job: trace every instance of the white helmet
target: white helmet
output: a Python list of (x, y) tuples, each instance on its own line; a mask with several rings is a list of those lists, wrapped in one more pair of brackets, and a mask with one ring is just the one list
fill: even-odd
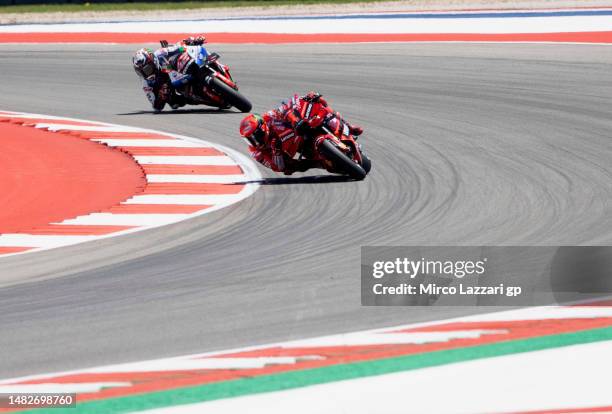
[(157, 64), (157, 59), (153, 51), (149, 49), (144, 48), (137, 51), (134, 55), (132, 60), (134, 69), (137, 74), (142, 77), (146, 79), (155, 74), (156, 74), (158, 65)]

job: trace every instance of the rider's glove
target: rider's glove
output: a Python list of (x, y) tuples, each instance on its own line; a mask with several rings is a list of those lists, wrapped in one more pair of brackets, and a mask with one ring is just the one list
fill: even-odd
[(363, 132), (363, 128), (359, 126), (355, 125), (348, 125), (350, 133), (355, 136), (360, 136)]

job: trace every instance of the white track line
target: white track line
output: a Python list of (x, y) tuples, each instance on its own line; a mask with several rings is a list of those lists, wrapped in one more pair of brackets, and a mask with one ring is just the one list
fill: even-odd
[(173, 223), (190, 218), (191, 214), (126, 214), (104, 213), (94, 213), (78, 217), (66, 220), (56, 224), (82, 225), (108, 225), (131, 226), (153, 226), (163, 224), (168, 224)]
[(180, 174), (149, 174), (147, 177), (148, 182), (155, 183), (240, 183), (245, 181), (245, 176), (241, 174), (231, 175), (230, 174), (224, 175), (220, 174), (216, 175)]
[(55, 123), (36, 123), (36, 128), (41, 129), (47, 129), (52, 132), (65, 130), (74, 131), (99, 132), (143, 132), (139, 128), (115, 126), (96, 126), (78, 125)]
[[(564, 319), (575, 319), (612, 317), (612, 307), (603, 306), (601, 307), (581, 307), (577, 306), (571, 307), (553, 307), (531, 308), (518, 309), (510, 313), (511, 317), (515, 320)], [(484, 321), (493, 322), (501, 320), (508, 320), (508, 314), (502, 312), (500, 313), (493, 313), (482, 315), (469, 316), (464, 318), (465, 321)]]
[(110, 146), (131, 147), (165, 147), (188, 148), (208, 148), (209, 146), (204, 143), (200, 144), (187, 141), (183, 141), (174, 139), (128, 139), (96, 138), (90, 140), (93, 141), (103, 143)]
[(189, 205), (207, 205), (228, 204), (238, 201), (243, 198), (242, 193), (238, 194), (222, 195), (138, 195), (131, 198), (121, 204), (166, 204)]
[(374, 345), (397, 344), (420, 344), (446, 342), (456, 339), (475, 339), (485, 335), (504, 334), (506, 330), (483, 330), (476, 329), (472, 330), (465, 330), (434, 332), (398, 333), (360, 333), (350, 334), (328, 338), (327, 340), (320, 338), (312, 340), (293, 341), (290, 343), (292, 347), (314, 347), (337, 346), (363, 346)]
[(226, 358), (191, 359), (150, 361), (142, 363), (131, 363), (99, 367), (87, 371), (94, 374), (111, 373), (148, 372), (178, 371), (208, 369), (259, 369), (271, 365), (291, 365), (300, 361), (313, 360), (319, 360), (324, 358), (314, 355), (296, 357), (292, 356), (272, 357), (256, 357), (250, 358), (246, 357)]
[(33, 247), (52, 248), (95, 240), (99, 238), (99, 236), (87, 235), (88, 236), (76, 235), (41, 235), (19, 234), (12, 234), (9, 233), (0, 235), (0, 246), (7, 247)]
[(208, 165), (215, 166), (236, 165), (236, 162), (229, 157), (225, 156), (138, 156), (133, 156), (139, 164), (155, 164), (178, 165)]
[(129, 382), (92, 382), (90, 383), (46, 383), (36, 384), (14, 385), (0, 386), (0, 393), (22, 393), (26, 394), (47, 393), (94, 393), (106, 388), (111, 388), (131, 386), (133, 384)]

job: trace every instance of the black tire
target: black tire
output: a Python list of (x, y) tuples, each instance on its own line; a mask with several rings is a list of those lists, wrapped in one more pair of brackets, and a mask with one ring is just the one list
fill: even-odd
[(210, 83), (210, 87), (216, 92), (222, 96), (222, 98), (242, 112), (250, 112), (252, 108), (251, 102), (239, 92), (230, 87), (221, 81), (215, 78), (211, 78)]
[(364, 154), (366, 153), (361, 152), (362, 161), (361, 164), (362, 167), (366, 173), (367, 175), (370, 171), (371, 169), (371, 160)]
[(320, 151), (327, 160), (331, 161), (338, 170), (356, 180), (362, 180), (366, 177), (367, 173), (361, 166), (352, 160), (328, 140), (324, 140), (320, 147)]

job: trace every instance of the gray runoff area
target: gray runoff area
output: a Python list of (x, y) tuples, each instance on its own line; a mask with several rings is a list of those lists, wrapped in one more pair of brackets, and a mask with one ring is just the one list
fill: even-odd
[[(491, 44), (329, 44), (325, 45), (208, 45), (220, 53), (258, 113), (272, 107), (292, 93), (317, 89), (348, 119), (364, 127), (363, 146), (373, 161), (372, 173), (362, 182), (343, 182), (314, 170), (288, 178), (261, 169), (265, 179), (260, 190), (246, 201), (206, 216), (146, 232), (51, 251), (0, 259), (0, 378), (216, 350), (491, 311), (487, 308), (362, 307), (360, 303), (360, 245), (567, 245), (612, 243), (612, 116), (612, 54), (607, 46)], [(246, 153), (246, 145), (237, 135), (242, 114), (197, 108), (153, 116), (130, 64), (132, 46), (2, 46), (0, 108), (140, 126), (205, 138)]]

